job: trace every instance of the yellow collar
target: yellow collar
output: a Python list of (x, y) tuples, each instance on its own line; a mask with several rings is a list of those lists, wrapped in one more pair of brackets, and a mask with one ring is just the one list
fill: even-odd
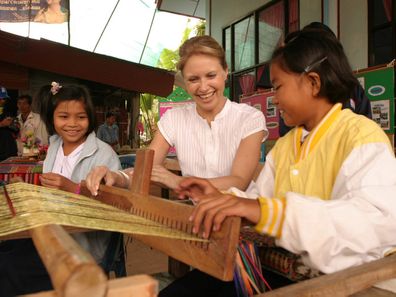
[(294, 132), (294, 145), (295, 159), (295, 163), (297, 163), (301, 160), (305, 159), (305, 158), (313, 149), (335, 120), (339, 114), (342, 108), (342, 104), (336, 103), (332, 108), (325, 116), (321, 121), (310, 133), (303, 143), (301, 145), (301, 139), (303, 131), (303, 127), (301, 126), (297, 127)]

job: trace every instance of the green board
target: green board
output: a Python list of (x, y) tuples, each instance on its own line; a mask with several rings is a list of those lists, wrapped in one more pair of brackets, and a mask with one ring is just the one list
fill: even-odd
[[(176, 87), (172, 93), (166, 98), (161, 98), (160, 97), (159, 102), (177, 102), (189, 100), (191, 99), (191, 97), (184, 89), (180, 87)], [(228, 98), (229, 98), (229, 94), (230, 92), (228, 87), (227, 86), (224, 90), (224, 96)]]
[(185, 101), (191, 99), (191, 97), (184, 89), (180, 87), (176, 87), (172, 93), (166, 98), (162, 98), (158, 101), (163, 102), (176, 102)]
[(395, 127), (394, 112), (395, 86), (394, 71), (394, 67), (387, 67), (383, 68), (377, 69), (355, 74), (365, 91), (367, 96), (370, 100), (373, 120), (377, 122), (384, 130), (386, 132), (390, 134), (394, 134)]

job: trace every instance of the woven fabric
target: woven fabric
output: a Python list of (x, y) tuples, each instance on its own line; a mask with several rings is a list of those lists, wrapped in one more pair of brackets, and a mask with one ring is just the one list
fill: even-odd
[(42, 187), (24, 183), (12, 183), (7, 186), (7, 191), (16, 213), (15, 217), (13, 216), (4, 191), (0, 191), (0, 236), (4, 236), (22, 231), (25, 231), (38, 226), (52, 224), (97, 230), (113, 231), (125, 233), (157, 236), (161, 237), (204, 242), (209, 242), (195, 235), (172, 228), (166, 226), (156, 222), (130, 213), (119, 209), (115, 207), (87, 197), (55, 189)]
[(39, 185), (40, 183), (39, 177), (42, 173), (42, 167), (43, 169), (42, 163), (31, 163), (33, 162), (25, 163), (10, 163), (2, 162), (0, 165), (0, 180), (6, 183), (8, 183), (12, 178), (16, 177), (20, 177), (23, 181), (27, 183)]
[(245, 227), (241, 229), (241, 238), (246, 241), (252, 241), (258, 248), (260, 261), (263, 268), (272, 271), (293, 281), (301, 281), (321, 275), (322, 273), (305, 265), (300, 256), (292, 253), (280, 247), (276, 247), (275, 238), (259, 234), (250, 227)]

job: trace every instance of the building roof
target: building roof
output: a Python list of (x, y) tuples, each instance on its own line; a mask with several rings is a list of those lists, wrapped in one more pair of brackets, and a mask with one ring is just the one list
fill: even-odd
[(105, 84), (121, 88), (126, 90), (157, 95), (165, 97), (171, 93), (173, 89), (174, 79), (174, 74), (168, 71), (111, 57), (104, 55), (90, 52), (47, 40), (36, 40), (0, 31), (0, 61), (30, 68), (42, 70)]

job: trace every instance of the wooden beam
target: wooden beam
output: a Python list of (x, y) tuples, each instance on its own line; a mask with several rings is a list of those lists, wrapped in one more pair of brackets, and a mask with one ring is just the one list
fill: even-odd
[(173, 91), (174, 77), (174, 73), (161, 69), (131, 62), (87, 51), (55, 42), (43, 39), (39, 40), (32, 39), (0, 31), (0, 60), (8, 63), (12, 63), (17, 65), (35, 69), (43, 70), (68, 76), (92, 81), (121, 88), (126, 90), (152, 94), (166, 97)]
[[(158, 292), (158, 281), (149, 276), (145, 275), (137, 275), (123, 278), (115, 279), (108, 281), (108, 291), (105, 297), (153, 297), (157, 296)], [(34, 294), (22, 295), (25, 297), (59, 297), (55, 291), (48, 291)], [(74, 296), (85, 296), (78, 294)]]
[(396, 277), (396, 254), (395, 254), (388, 257), (355, 267), (350, 268), (334, 273), (307, 280), (293, 285), (288, 286), (266, 293), (258, 295), (256, 296), (271, 297), (279, 297), (284, 296), (303, 297), (323, 297), (348, 296), (366, 290), (379, 282), (391, 279)]
[(62, 227), (57, 225), (47, 225), (34, 228), (30, 231), (34, 244), (48, 272), (55, 290), (60, 297), (86, 296), (99, 297), (104, 297), (107, 290), (107, 278), (102, 270), (96, 263), (92, 256), (82, 249)]

